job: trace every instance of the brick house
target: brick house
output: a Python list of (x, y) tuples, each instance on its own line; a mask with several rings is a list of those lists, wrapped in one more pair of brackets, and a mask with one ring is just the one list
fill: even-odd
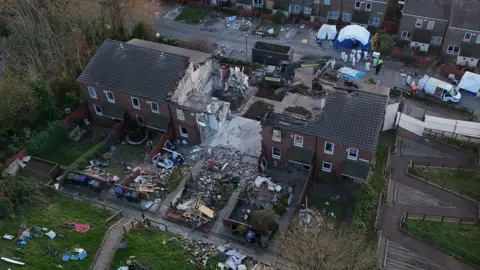
[[(175, 138), (185, 140), (191, 144), (200, 144), (203, 133), (212, 127), (217, 129), (221, 127), (220, 119), (224, 120), (229, 111), (229, 103), (219, 106), (204, 96), (207, 83), (220, 74), (218, 63), (211, 54), (204, 53), (137, 39), (133, 39), (127, 43), (106, 39), (78, 79), (84, 96), (93, 115), (101, 119), (114, 119), (118, 121), (124, 119), (125, 112), (136, 119), (139, 125), (158, 131), (166, 131), (169, 126), (173, 127)], [(205, 99), (203, 103), (190, 101), (195, 97), (194, 93), (198, 93)], [(199, 114), (210, 121), (199, 120)], [(222, 117), (218, 117), (219, 111), (223, 112)]]
[(386, 0), (364, 1), (366, 0), (343, 0), (342, 11), (342, 21), (351, 21), (352, 24), (356, 24), (368, 28), (372, 28), (375, 30), (382, 25), (386, 15), (388, 7), (388, 1)]
[(445, 1), (427, 0), (421, 1), (411, 0), (407, 0), (405, 4), (398, 31), (399, 38), (405, 40), (410, 41), (410, 46), (424, 52), (428, 51), (430, 47), (436, 47), (440, 48), (449, 23), (449, 19), (451, 11), (451, 1)]
[(362, 91), (354, 91), (337, 88), (337, 90), (327, 95), (323, 107), (321, 102), (317, 105), (322, 108), (322, 113), (312, 120), (303, 120), (284, 113), (271, 113), (266, 116), (263, 122), (262, 134), (262, 151), (268, 163), (274, 166), (287, 165), (307, 170), (314, 169), (316, 174), (326, 178), (366, 180), (369, 172), (371, 163), (377, 146), (379, 134), (383, 125), (385, 110), (388, 100), (388, 94)]
[(456, 64), (460, 65), (477, 66), (480, 56), (480, 1), (474, 0), (453, 0), (452, 9), (450, 19), (450, 23), (446, 31), (446, 32), (443, 44), (443, 51), (447, 57), (453, 60)]

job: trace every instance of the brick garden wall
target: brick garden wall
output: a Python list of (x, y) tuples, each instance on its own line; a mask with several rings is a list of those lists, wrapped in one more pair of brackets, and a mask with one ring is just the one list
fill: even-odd
[(174, 127), (170, 124), (167, 130), (162, 136), (158, 142), (149, 154), (149, 160), (151, 161), (153, 157), (154, 156), (159, 153), (160, 153), (166, 141), (169, 140), (171, 141), (174, 135), (173, 128)]

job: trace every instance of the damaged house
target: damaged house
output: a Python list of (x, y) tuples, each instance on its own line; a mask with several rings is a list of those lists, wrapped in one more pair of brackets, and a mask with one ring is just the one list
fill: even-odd
[(355, 87), (335, 86), (333, 91), (326, 96), (320, 114), (312, 120), (301, 119), (292, 114), (276, 113), (271, 113), (266, 116), (263, 122), (262, 135), (262, 150), (265, 158), (263, 165), (277, 166), (286, 165), (306, 170), (314, 169), (316, 174), (329, 178), (361, 180), (366, 180), (370, 170), (370, 166), (377, 146), (379, 135), (383, 125), (385, 110), (388, 100), (389, 89), (362, 83), (358, 83)]
[(155, 130), (165, 132), (171, 128), (172, 134), (176, 139), (184, 140), (190, 144), (199, 144), (204, 136), (210, 131), (220, 129), (229, 112), (229, 103), (211, 97), (209, 93), (221, 87), (221, 78), (219, 62), (210, 54), (137, 39), (133, 39), (125, 43), (119, 41), (107, 40), (103, 43), (78, 79), (92, 115), (101, 121), (121, 121), (127, 115), (141, 126)]

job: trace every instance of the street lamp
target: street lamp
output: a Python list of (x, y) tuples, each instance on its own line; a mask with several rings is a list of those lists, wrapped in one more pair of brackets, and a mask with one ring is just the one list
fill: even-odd
[(246, 59), (245, 59), (248, 63), (248, 34), (245, 35), (245, 41), (246, 39), (245, 43), (246, 49), (245, 55)]

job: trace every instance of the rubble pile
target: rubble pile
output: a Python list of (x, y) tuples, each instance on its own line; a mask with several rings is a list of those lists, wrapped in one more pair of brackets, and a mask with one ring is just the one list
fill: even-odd
[(248, 76), (244, 74), (244, 68), (234, 67), (230, 67), (229, 70), (229, 76), (224, 86), (224, 92), (231, 91), (238, 92), (245, 96), (247, 90), (249, 86), (248, 80), (249, 82), (249, 78)]
[(252, 24), (252, 22), (244, 18), (243, 18), (240, 20), (236, 19), (230, 23), (227, 23), (226, 26), (227, 28), (236, 29), (234, 30), (248, 31), (250, 28)]
[(188, 251), (190, 253), (190, 257), (187, 261), (187, 263), (198, 265), (205, 265), (206, 261), (215, 253), (216, 247), (210, 243), (205, 241), (199, 240), (194, 240), (189, 238), (181, 237), (172, 237), (162, 243), (164, 244), (168, 243), (177, 245)]
[(322, 227), (327, 226), (328, 229), (333, 230), (335, 229), (335, 225), (327, 220), (325, 216), (329, 215), (334, 218), (333, 213), (326, 213), (326, 211), (319, 211), (315, 209), (302, 209), (298, 212), (298, 216), (297, 220), (298, 224), (308, 230), (311, 230)]

